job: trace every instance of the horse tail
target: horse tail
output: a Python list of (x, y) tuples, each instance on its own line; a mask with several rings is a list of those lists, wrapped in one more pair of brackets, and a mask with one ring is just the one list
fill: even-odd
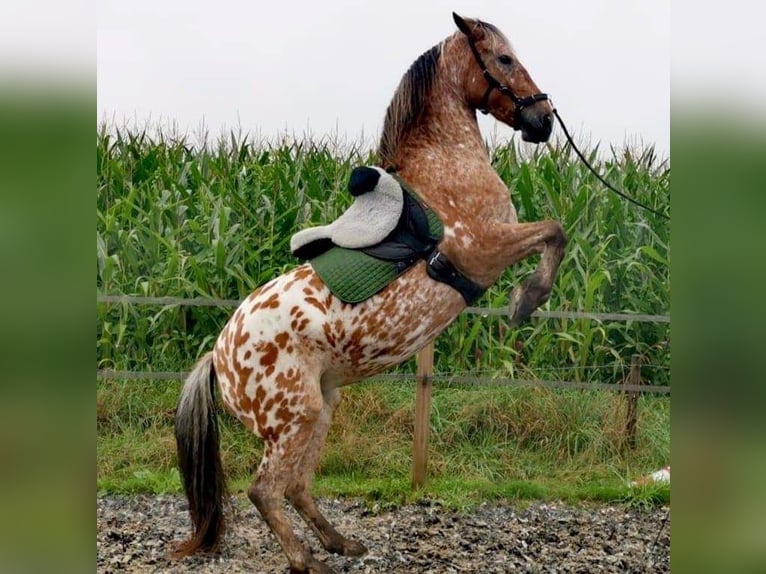
[(182, 390), (175, 417), (175, 434), (179, 466), (184, 490), (188, 501), (192, 524), (192, 534), (189, 539), (180, 543), (173, 553), (175, 557), (188, 556), (198, 551), (214, 549), (220, 541), (224, 531), (224, 517), (223, 508), (226, 490), (219, 448), (219, 434), (215, 404), (216, 375), (212, 360), (212, 353), (207, 353), (196, 365), (186, 380)]

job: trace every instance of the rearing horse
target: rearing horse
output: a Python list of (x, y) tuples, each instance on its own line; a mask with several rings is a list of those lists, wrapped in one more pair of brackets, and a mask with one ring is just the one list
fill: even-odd
[[(214, 548), (223, 534), (225, 485), (220, 460), (214, 398), (217, 380), (225, 407), (264, 441), (264, 455), (248, 494), (284, 550), (292, 572), (333, 572), (297, 539), (281, 506), (285, 497), (313, 529), (326, 550), (352, 557), (366, 552), (363, 544), (340, 535), (319, 511), (309, 491), (340, 396), (339, 389), (406, 360), (445, 329), (467, 305), (459, 291), (428, 276), (422, 260), (371, 299), (352, 305), (335, 298), (307, 263), (257, 288), (236, 310), (220, 334), (214, 348), (197, 363), (183, 387), (175, 419), (178, 456), (193, 525), (192, 536), (178, 547), (177, 556)], [(548, 297), (567, 242), (561, 226), (555, 221), (519, 223), (507, 188), (492, 168), (476, 119), (477, 108), (518, 130), (525, 141), (546, 142), (553, 128), (552, 107), (517, 59), (506, 38), (494, 25), (453, 15), (458, 31), (420, 56), (406, 72), (388, 108), (379, 149), (380, 167), (395, 170), (441, 218), (445, 230), (438, 249), (464, 277), (483, 288), (492, 285), (506, 268), (534, 254), (542, 254), (538, 269), (511, 294), (514, 324), (526, 319)]]

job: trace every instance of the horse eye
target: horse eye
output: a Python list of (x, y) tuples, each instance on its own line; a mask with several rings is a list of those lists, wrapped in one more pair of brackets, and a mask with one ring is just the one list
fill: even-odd
[(502, 55), (498, 57), (498, 60), (501, 64), (506, 65), (510, 65), (513, 63), (513, 59), (508, 55)]

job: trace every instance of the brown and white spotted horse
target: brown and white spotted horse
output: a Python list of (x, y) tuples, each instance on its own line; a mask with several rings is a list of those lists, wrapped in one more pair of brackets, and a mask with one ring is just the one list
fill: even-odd
[[(339, 388), (379, 372), (409, 358), (446, 328), (467, 305), (459, 291), (426, 275), (426, 261), (421, 261), (372, 298), (359, 304), (345, 304), (333, 296), (308, 263), (274, 279), (251, 293), (228, 321), (212, 350), (198, 362), (184, 385), (177, 411), (176, 432), (179, 460), (193, 524), (192, 536), (176, 549), (179, 556), (216, 547), (223, 532), (224, 483), (219, 454), (214, 399), (216, 380), (226, 408), (264, 441), (264, 455), (248, 494), (284, 550), (292, 572), (333, 572), (297, 539), (281, 506), (285, 497), (310, 525), (327, 551), (355, 557), (367, 551), (361, 543), (342, 536), (320, 513), (309, 491), (340, 396)], [(463, 275), (484, 288), (493, 284), (508, 267), (532, 255), (542, 254), (538, 269), (512, 293), (513, 323), (520, 322), (548, 297), (567, 242), (561, 226), (555, 221), (519, 223), (507, 189), (491, 165), (476, 119), (477, 108), (518, 130), (525, 141), (546, 142), (553, 128), (552, 107), (516, 56), (504, 34), (490, 24), (453, 15), (459, 30), (418, 58), (404, 76), (388, 108), (379, 149), (380, 167), (395, 169), (444, 222), (444, 234), (439, 249)]]

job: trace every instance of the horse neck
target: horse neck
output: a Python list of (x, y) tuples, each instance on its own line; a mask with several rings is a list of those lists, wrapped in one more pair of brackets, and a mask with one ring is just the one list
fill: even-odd
[(419, 122), (402, 141), (398, 147), (395, 155), (399, 173), (443, 219), (447, 225), (458, 221), (469, 226), (472, 218), (479, 224), (488, 220), (507, 219), (512, 208), (510, 202), (507, 189), (492, 167), (478, 126), (475, 110), (466, 104), (451, 86), (445, 85), (446, 81), (440, 81), (433, 87), (427, 108), (423, 112)]
[(488, 159), (476, 118), (476, 112), (466, 104), (448, 87), (442, 82), (438, 82), (431, 91), (431, 97), (418, 122), (410, 131), (407, 137), (403, 138), (396, 154), (400, 170), (409, 163), (442, 165), (458, 159), (489, 167)]

